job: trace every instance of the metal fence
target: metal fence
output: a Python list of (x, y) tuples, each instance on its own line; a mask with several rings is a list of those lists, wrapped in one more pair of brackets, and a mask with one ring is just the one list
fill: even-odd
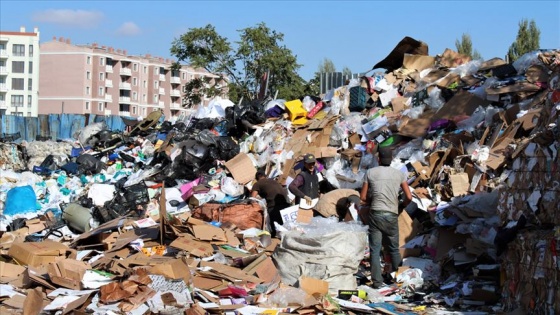
[(100, 122), (105, 122), (109, 130), (118, 131), (123, 131), (126, 127), (120, 116), (113, 115), (111, 116), (100, 116), (92, 114), (85, 115), (77, 114), (50, 114), (48, 115), (40, 115), (37, 117), (26, 117), (10, 115), (2, 115), (0, 121), (0, 137), (5, 141), (10, 141), (19, 142), (23, 140), (29, 141), (33, 141), (37, 139), (47, 140), (68, 139), (73, 138), (81, 129), (90, 124)]
[(320, 73), (320, 94), (326, 94), (330, 90), (335, 89), (342, 86), (347, 84), (347, 80), (348, 81), (352, 79), (356, 79), (365, 74), (362, 73), (345, 74), (341, 72), (330, 72), (326, 73)]

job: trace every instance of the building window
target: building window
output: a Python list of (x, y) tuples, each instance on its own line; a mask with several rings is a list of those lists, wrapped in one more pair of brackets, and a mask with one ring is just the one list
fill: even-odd
[(104, 107), (103, 102), (99, 102), (98, 105), (98, 111), (100, 111), (100, 112), (104, 110)]
[(106, 65), (105, 64), (105, 60), (102, 56), (99, 61), (100, 66)]
[(29, 45), (29, 57), (33, 57), (34, 49), (33, 45)]
[(99, 96), (103, 96), (104, 94), (104, 88), (103, 87), (99, 87)]
[(32, 95), (28, 95), (27, 103), (27, 107), (30, 108), (32, 107)]
[(22, 78), (12, 78), (12, 84), (11, 89), (14, 90), (24, 90), (24, 79)]
[(25, 45), (18, 44), (14, 44), (12, 47), (12, 52), (14, 56), (25, 56)]
[(12, 95), (11, 98), (11, 103), (12, 107), (23, 107), (24, 103), (24, 96), (22, 95)]
[(143, 73), (146, 74), (147, 72), (147, 66), (144, 66), (143, 69)]
[(27, 116), (30, 117), (32, 116), (32, 113), (31, 112), (27, 112)]
[(91, 64), (91, 56), (87, 56), (87, 63), (88, 65)]
[(145, 79), (143, 82), (143, 87), (146, 88), (147, 88), (147, 82)]
[(89, 110), (90, 104), (90, 102), (85, 102), (85, 109), (88, 110)]
[(157, 81), (154, 81), (154, 88), (157, 89), (158, 89), (159, 85), (159, 81), (155, 80)]
[(155, 104), (156, 103), (158, 102), (158, 95), (154, 95), (153, 99)]
[(28, 91), (32, 91), (32, 80), (30, 77), (28, 80)]
[(134, 116), (137, 112), (137, 108), (138, 107), (134, 106), (132, 108), (132, 114), (134, 114)]
[(88, 70), (86, 73), (86, 77), (88, 81), (89, 80), (91, 79), (91, 74)]
[(133, 64), (133, 71), (137, 72), (138, 70), (138, 64), (134, 63), (136, 64)]
[(136, 101), (137, 101), (138, 98), (137, 93), (138, 92), (133, 92), (133, 100)]
[(24, 73), (24, 68), (25, 62), (23, 61), (12, 61), (12, 73)]
[(99, 73), (99, 79), (100, 81), (104, 81), (105, 74), (103, 73)]
[(143, 94), (142, 101), (145, 102), (147, 101), (147, 98), (146, 94)]
[(158, 66), (155, 66), (154, 69), (154, 74), (157, 75), (159, 74), (160, 70)]
[(31, 61), (29, 61), (28, 66), (28, 73), (31, 74), (33, 73), (33, 62)]
[(185, 80), (186, 80), (186, 74), (184, 71), (182, 74), (182, 79)]
[(145, 115), (146, 115), (146, 108), (142, 108), (142, 114)]
[(90, 95), (90, 87), (88, 87), (90, 86), (86, 87), (86, 95)]
[(137, 79), (135, 76), (133, 79), (133, 86), (137, 86)]

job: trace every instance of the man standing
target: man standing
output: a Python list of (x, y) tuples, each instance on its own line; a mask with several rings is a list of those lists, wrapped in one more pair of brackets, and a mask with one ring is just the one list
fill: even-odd
[(360, 202), (359, 191), (352, 189), (336, 189), (322, 195), (314, 208), (315, 211), (325, 217), (337, 216), (340, 221), (348, 221), (352, 219), (352, 215), (348, 213), (350, 205), (355, 205), (356, 208), (359, 208)]
[(252, 186), (251, 197), (255, 198), (259, 195), (266, 200), (271, 230), (271, 235), (273, 238), (276, 234), (276, 232), (274, 221), (281, 225), (283, 222), (280, 212), (280, 210), (284, 209), (290, 206), (286, 189), (279, 183), (275, 180), (267, 178), (263, 171), (258, 171), (256, 175), (257, 182)]
[(316, 168), (315, 167), (316, 160), (313, 154), (306, 154), (303, 159), (304, 166), (300, 173), (296, 177), (290, 184), (288, 188), (289, 188), (290, 192), (296, 196), (295, 204), (299, 204), (301, 199), (304, 199), (308, 205), (312, 205), (312, 200), (319, 197), (319, 181)]
[(371, 276), (373, 288), (380, 288), (383, 284), (383, 278), (381, 273), (380, 254), (382, 244), (386, 244), (391, 258), (391, 263), (392, 271), (396, 271), (401, 262), (401, 257), (399, 252), (398, 207), (398, 199), (399, 189), (403, 189), (404, 195), (403, 207), (412, 201), (412, 197), (404, 173), (389, 166), (392, 160), (392, 151), (387, 148), (379, 148), (379, 162), (380, 166), (369, 169), (365, 176), (360, 196), (362, 200), (370, 205), (368, 218), (369, 230), (369, 240), (371, 264)]

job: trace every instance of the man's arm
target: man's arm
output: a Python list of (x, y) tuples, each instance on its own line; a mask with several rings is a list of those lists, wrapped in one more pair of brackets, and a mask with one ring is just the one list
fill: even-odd
[(364, 180), (360, 194), (360, 197), (361, 201), (367, 203), (368, 201), (368, 181), (366, 180)]
[(404, 198), (402, 206), (405, 207), (412, 201), (412, 196), (407, 181), (403, 181), (401, 184), (401, 188), (402, 188), (404, 194)]
[(254, 190), (252, 190), (251, 195), (252, 198), (256, 198), (258, 195), (258, 191)]
[(297, 175), (295, 179), (292, 181), (288, 187), (289, 191), (297, 197), (302, 198), (306, 197), (305, 196), (305, 194), (298, 188), (304, 184), (303, 176), (299, 175)]

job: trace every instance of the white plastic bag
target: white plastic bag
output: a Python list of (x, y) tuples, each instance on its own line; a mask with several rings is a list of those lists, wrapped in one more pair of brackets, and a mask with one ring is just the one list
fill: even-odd
[(244, 192), (244, 186), (239, 184), (233, 178), (229, 177), (223, 177), (221, 181), (221, 185), (220, 187), (221, 191), (225, 193), (230, 196), (235, 197), (242, 195)]

